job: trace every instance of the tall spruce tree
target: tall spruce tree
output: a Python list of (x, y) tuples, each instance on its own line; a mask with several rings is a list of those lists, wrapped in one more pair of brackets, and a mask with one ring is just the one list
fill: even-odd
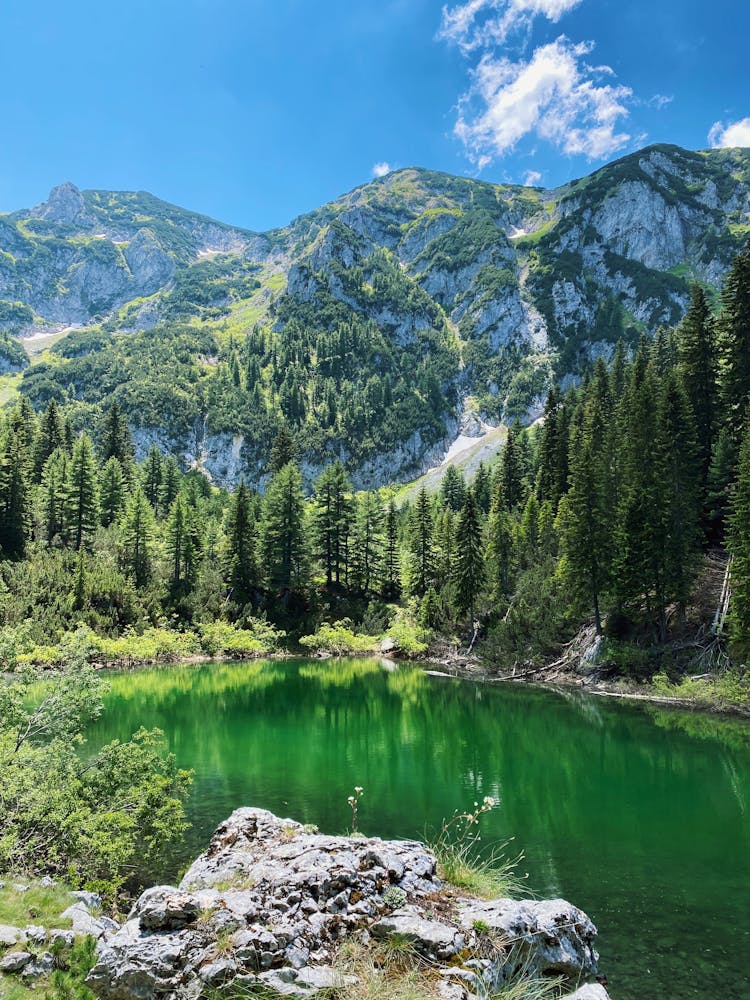
[(470, 621), (473, 622), (476, 602), (484, 587), (485, 579), (484, 554), (481, 519), (472, 491), (469, 491), (459, 517), (456, 532), (456, 558), (454, 571), (455, 603), (460, 612), (469, 614)]
[(0, 446), (0, 552), (4, 558), (21, 559), (25, 555), (29, 516), (29, 478), (30, 454), (26, 444), (25, 435), (17, 433), (10, 425), (4, 432)]
[(58, 449), (65, 449), (66, 444), (65, 435), (65, 425), (56, 401), (53, 397), (49, 402), (45, 411), (39, 421), (39, 432), (37, 436), (34, 453), (34, 467), (37, 478), (41, 476), (42, 471), (49, 457)]
[(390, 498), (385, 511), (383, 556), (382, 565), (382, 595), (386, 598), (396, 598), (400, 595), (401, 587), (401, 576), (398, 513), (394, 499)]
[(502, 492), (502, 485), (498, 483), (495, 489), (488, 524), (487, 557), (490, 590), (494, 601), (501, 606), (510, 595), (512, 582), (516, 561), (516, 535), (512, 518), (508, 511)]
[[(163, 477), (163, 463), (161, 453), (156, 445), (152, 445), (147, 454), (142, 474), (142, 482), (145, 495), (154, 512), (158, 515), (160, 506)], [(169, 503), (175, 498), (172, 497)]]
[(134, 445), (127, 421), (117, 402), (113, 402), (104, 418), (101, 437), (101, 455), (105, 462), (112, 457), (117, 458), (126, 476), (129, 476), (134, 460)]
[(730, 432), (733, 443), (738, 449), (747, 414), (750, 391), (750, 239), (744, 248), (736, 257), (726, 277), (722, 292), (719, 322), (719, 335), (720, 357), (719, 380), (724, 422)]
[(101, 473), (99, 486), (100, 510), (100, 520), (103, 527), (108, 527), (116, 521), (125, 508), (126, 496), (126, 483), (122, 467), (118, 459), (112, 456), (106, 463)]
[(42, 516), (45, 539), (49, 545), (55, 540), (59, 543), (63, 538), (66, 522), (65, 515), (69, 457), (63, 446), (55, 450), (48, 458), (43, 468), (41, 479)]
[(315, 483), (312, 508), (312, 522), (315, 553), (323, 568), (327, 586), (344, 583), (346, 576), (349, 540), (352, 524), (352, 512), (353, 504), (349, 479), (342, 463), (337, 462), (325, 468)]
[(288, 464), (295, 461), (297, 456), (297, 451), (295, 439), (286, 424), (282, 424), (274, 440), (272, 445), (269, 463), (269, 470), (272, 476), (277, 474)]
[(410, 513), (408, 540), (408, 552), (407, 575), (409, 594), (422, 597), (435, 582), (435, 552), (433, 538), (433, 525), (431, 504), (424, 486), (420, 491), (414, 506)]
[(357, 497), (356, 512), (351, 550), (351, 586), (359, 592), (368, 595), (375, 589), (380, 575), (383, 551), (382, 520), (382, 510), (375, 492), (365, 492)]
[(90, 541), (98, 522), (97, 469), (92, 442), (84, 431), (74, 442), (72, 456), (68, 464), (68, 473), (65, 497), (65, 531), (68, 541), (77, 550)]
[(126, 505), (122, 526), (121, 543), (123, 565), (132, 577), (136, 587), (141, 588), (147, 584), (151, 576), (152, 545), (154, 526), (154, 514), (142, 488), (138, 486)]
[(524, 496), (524, 477), (525, 471), (521, 440), (522, 431), (520, 425), (516, 423), (512, 423), (508, 431), (508, 435), (502, 455), (502, 461), (500, 471), (500, 480), (502, 487), (502, 497), (507, 506), (508, 510), (513, 510), (523, 502)]
[(702, 488), (705, 489), (713, 449), (717, 403), (717, 352), (713, 317), (702, 287), (696, 284), (692, 289), (690, 306), (677, 331), (677, 338), (682, 380), (694, 414), (702, 473)]
[(309, 580), (308, 576), (309, 556), (304, 503), (301, 476), (298, 466), (290, 461), (271, 480), (264, 495), (261, 537), (262, 541), (263, 563), (268, 584), (272, 590), (284, 590), (302, 591), (307, 587)]
[(736, 481), (732, 496), (727, 545), (732, 558), (731, 573), (731, 603), (730, 630), (733, 652), (738, 661), (747, 662), (750, 655), (750, 423), (741, 444)]
[(225, 542), (223, 555), (225, 580), (231, 592), (232, 602), (241, 608), (249, 603), (260, 586), (260, 573), (257, 554), (255, 521), (252, 502), (248, 489), (243, 480), (231, 496), (227, 510), (224, 525)]

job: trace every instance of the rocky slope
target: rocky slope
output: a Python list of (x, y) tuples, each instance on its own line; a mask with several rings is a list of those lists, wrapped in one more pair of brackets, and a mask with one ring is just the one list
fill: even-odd
[[(418, 957), (424, 974), (446, 1000), (467, 1000), (488, 995), (523, 969), (541, 976), (559, 976), (576, 983), (595, 974), (597, 957), (593, 944), (597, 929), (583, 912), (563, 900), (542, 901), (497, 899), (488, 902), (445, 894), (437, 877), (435, 858), (421, 843), (364, 838), (328, 837), (260, 809), (239, 809), (217, 829), (207, 851), (193, 863), (178, 888), (160, 885), (143, 893), (121, 929), (102, 938), (88, 984), (102, 1000), (128, 1000), (133, 997), (187, 998), (200, 996), (212, 989), (295, 998), (329, 995), (331, 987), (345, 991), (355, 981), (336, 966), (337, 952), (349, 938), (368, 946), (390, 941)], [(593, 984), (575, 994), (576, 1000), (607, 1000), (604, 988)]]
[[(218, 482), (233, 482), (242, 474), (261, 482), (268, 445), (281, 418), (297, 429), (311, 476), (331, 455), (343, 458), (363, 486), (414, 475), (446, 450), (467, 405), (490, 423), (534, 416), (551, 378), (577, 372), (592, 357), (609, 354), (620, 336), (629, 341), (681, 318), (692, 279), (718, 290), (731, 258), (750, 233), (750, 152), (741, 150), (686, 151), (673, 146), (651, 146), (554, 191), (490, 184), (419, 169), (398, 170), (272, 232), (256, 235), (195, 215), (142, 193), (81, 192), (64, 183), (40, 207), (0, 217), (0, 328), (17, 335), (77, 326), (89, 331), (70, 334), (23, 375), (22, 389), (38, 407), (52, 396), (81, 403), (81, 420), (116, 397), (130, 414), (143, 449), (154, 439), (207, 470)], [(146, 351), (164, 349), (173, 371), (143, 362)], [(149, 332), (147, 341), (132, 339), (139, 330)]]

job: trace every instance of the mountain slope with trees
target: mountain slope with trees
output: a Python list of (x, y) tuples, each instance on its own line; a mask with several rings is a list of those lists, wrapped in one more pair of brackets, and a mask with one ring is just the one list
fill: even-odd
[[(52, 398), (68, 409), (75, 430), (93, 426), (115, 401), (127, 417), (140, 459), (153, 443), (176, 457), (183, 469), (196, 464), (220, 484), (268, 482), (270, 449), (280, 423), (286, 423), (300, 442), (303, 479), (309, 485), (327, 463), (340, 459), (358, 487), (411, 478), (445, 452), (466, 409), (497, 425), (538, 416), (550, 386), (579, 376), (596, 357), (610, 358), (619, 339), (632, 349), (643, 335), (677, 323), (690, 302), (690, 282), (700, 282), (713, 308), (726, 271), (750, 229), (750, 156), (745, 150), (686, 151), (673, 146), (651, 146), (554, 191), (493, 184), (412, 168), (393, 172), (273, 232), (256, 234), (216, 223), (140, 193), (81, 192), (66, 183), (35, 209), (0, 216), (0, 326), (9, 334), (6, 368), (10, 395), (20, 390), (40, 413)], [(15, 349), (14, 335), (62, 330), (76, 326), (28, 366)]]

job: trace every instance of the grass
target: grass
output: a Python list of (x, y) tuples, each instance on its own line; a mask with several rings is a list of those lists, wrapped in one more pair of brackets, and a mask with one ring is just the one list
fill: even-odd
[(437, 843), (430, 845), (436, 856), (438, 864), (438, 873), (443, 881), (456, 888), (483, 899), (490, 899), (499, 897), (514, 898), (529, 894), (524, 876), (518, 875), (518, 869), (523, 853), (511, 858), (506, 857), (503, 844), (485, 857), (478, 857), (473, 842)]
[[(60, 915), (72, 902), (68, 889), (58, 884), (48, 887), (42, 886), (21, 876), (16, 877), (4, 876), (5, 885), (0, 890), (0, 923), (23, 927), (30, 924), (42, 924), (50, 927), (65, 928), (71, 926), (70, 921), (61, 919)], [(25, 892), (20, 892), (13, 887), (17, 884), (27, 884), (31, 887)]]
[(653, 676), (652, 687), (653, 693), (660, 697), (683, 699), (704, 707), (719, 710), (737, 708), (746, 711), (750, 710), (750, 674), (742, 674), (735, 670), (731, 670), (708, 677), (694, 679), (689, 677), (673, 682), (665, 674)]

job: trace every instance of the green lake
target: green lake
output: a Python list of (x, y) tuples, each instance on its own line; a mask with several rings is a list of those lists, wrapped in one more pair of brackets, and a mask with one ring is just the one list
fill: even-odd
[(454, 811), (490, 794), (501, 804), (483, 820), (485, 844), (514, 838), (512, 850), (524, 850), (523, 867), (534, 895), (566, 897), (587, 911), (599, 928), (600, 967), (608, 976), (613, 1000), (750, 998), (750, 724), (738, 720), (617, 702), (573, 692), (557, 693), (519, 686), (483, 685), (429, 675), (408, 667), (386, 669), (375, 660), (312, 661), (293, 660), (177, 667), (112, 675), (105, 713), (89, 732), (92, 746), (129, 734), (141, 726), (162, 728), (181, 765), (196, 770), (189, 810), (192, 826), (185, 849), (168, 878), (204, 848), (214, 827), (236, 807), (253, 804), (319, 827), (326, 832), (344, 832), (351, 819), (346, 800), (356, 784), (364, 787), (359, 826), (365, 833), (387, 837), (420, 837)]

